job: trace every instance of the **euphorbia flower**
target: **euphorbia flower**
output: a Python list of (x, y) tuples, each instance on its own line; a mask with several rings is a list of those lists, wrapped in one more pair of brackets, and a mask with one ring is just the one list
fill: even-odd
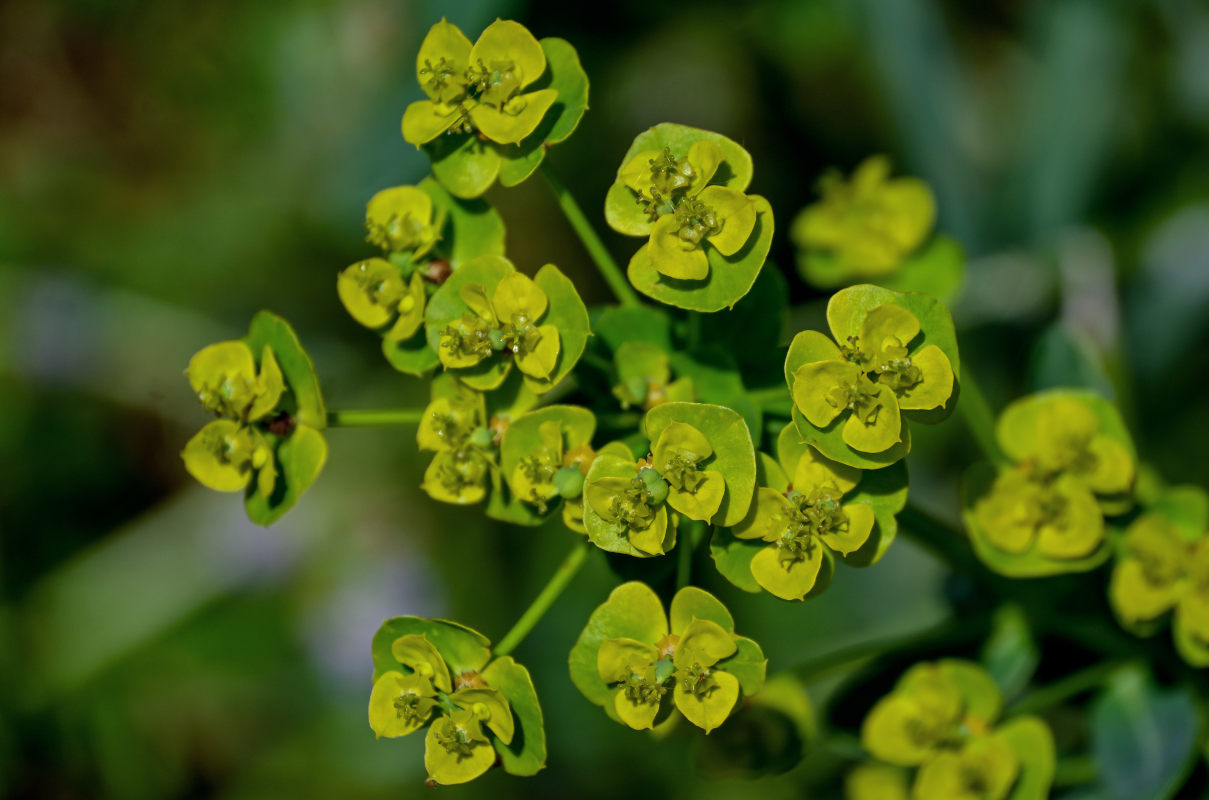
[(243, 422), (251, 422), (262, 418), (275, 408), (285, 387), (283, 375), (271, 348), (266, 345), (262, 350), (260, 369), (258, 374), (253, 352), (243, 341), (234, 340), (207, 346), (192, 357), (186, 371), (189, 382), (206, 410), (214, 412), (218, 415)]
[(1043, 476), (1065, 474), (1077, 479), (1091, 491), (1104, 496), (1129, 491), (1134, 479), (1134, 460), (1126, 447), (1118, 440), (1106, 434), (1092, 409), (1085, 403), (1073, 397), (1055, 396), (1014, 412), (1010, 409), (1004, 414), (1014, 413), (1019, 419), (1004, 422), (1016, 435), (1000, 435), (1001, 442), (1010, 457), (1028, 467), (1033, 473)]
[(560, 349), (559, 331), (555, 326), (538, 324), (548, 308), (547, 296), (533, 280), (520, 273), (510, 273), (500, 281), (490, 299), (482, 285), (469, 283), (461, 288), (460, 297), (471, 310), (447, 326), (440, 334), (439, 358), (447, 368), (465, 368), (474, 366), (498, 353), (509, 353), (522, 373), (537, 381), (547, 381), (556, 368)]
[(392, 642), (391, 653), (404, 669), (384, 672), (374, 684), (369, 705), (369, 723), (377, 736), (392, 738), (408, 735), (431, 723), (426, 739), (425, 763), (431, 779), (442, 784), (462, 783), (479, 776), (495, 763), (496, 753), (484, 728), (506, 745), (514, 737), (515, 723), (509, 703), (498, 690), (487, 685), (479, 673), (463, 673), (454, 679), (442, 655), (423, 635), (407, 634)]
[(438, 213), (430, 196), (422, 189), (412, 186), (397, 186), (377, 192), (368, 202), (366, 216), (367, 242), (380, 247), (385, 254), (403, 254), (409, 262), (424, 256), (439, 239), (443, 211)]
[(1020, 554), (1029, 551), (1035, 545), (1040, 553), (1052, 559), (1074, 559), (1083, 557), (1094, 551), (1103, 539), (1104, 525), (1102, 513), (1093, 495), (1083, 483), (1072, 475), (1060, 474), (1051, 478), (1037, 477), (1024, 468), (1017, 467), (1003, 473), (997, 477), (988, 494), (978, 500), (974, 508), (974, 514), (988, 541), (995, 547), (1007, 553)]
[(954, 373), (948, 357), (937, 345), (911, 346), (920, 334), (920, 323), (914, 314), (899, 306), (886, 304), (870, 309), (860, 324), (859, 334), (838, 345), (816, 330), (798, 333), (798, 342), (806, 343), (815, 359), (798, 367), (793, 374), (792, 391), (795, 405), (814, 427), (825, 428), (838, 420), (843, 419), (843, 441), (857, 452), (880, 453), (898, 443), (902, 435), (902, 410), (928, 410), (944, 406), (954, 391)]
[(843, 497), (855, 488), (860, 479), (860, 471), (823, 458), (810, 449), (799, 460), (789, 492), (782, 493), (767, 487), (758, 487), (755, 514), (733, 530), (736, 537), (744, 539), (761, 539), (769, 544), (751, 560), (751, 573), (760, 586), (778, 597), (791, 600), (802, 599), (813, 589), (824, 560), (824, 548), (846, 555), (857, 550), (867, 541), (875, 522), (874, 510), (866, 503), (843, 502)]
[(1130, 625), (1154, 621), (1167, 611), (1174, 611), (1174, 626), (1178, 648), (1186, 659), (1198, 666), (1205, 666), (1206, 656), (1200, 652), (1192, 653), (1185, 643), (1189, 640), (1197, 651), (1209, 650), (1209, 535), (1189, 543), (1162, 513), (1152, 512), (1143, 515), (1133, 522), (1126, 532), (1122, 553), (1114, 568), (1109, 586), (1109, 597), (1118, 616)]
[(276, 482), (277, 475), (273, 452), (263, 434), (254, 427), (244, 426), (234, 421), (224, 419), (210, 422), (189, 440), (184, 449), (182, 455), (186, 468), (193, 477), (208, 488), (219, 491), (238, 491), (246, 489), (255, 474), (259, 491), (265, 496), (271, 495)]
[[(906, 673), (892, 692), (879, 700), (866, 717), (861, 730), (861, 744), (875, 757), (888, 763), (906, 767), (924, 764), (944, 748), (960, 743), (965, 737), (985, 734), (999, 711), (998, 691), (987, 676), (984, 681), (995, 695), (995, 702), (987, 706), (992, 712), (984, 717), (975, 713), (963, 693), (963, 686), (955, 680), (955, 673), (942, 662), (917, 665)], [(966, 673), (974, 668), (964, 667)]]
[(434, 451), (436, 454), (427, 469), (421, 486), (434, 500), (461, 505), (477, 503), (485, 497), (494, 437), (486, 426), (481, 396), (468, 394), (440, 397), (433, 400), (426, 409), (417, 430), (418, 449)]
[(372, 258), (355, 263), (343, 271), (338, 278), (337, 287), (341, 301), (352, 317), (366, 328), (380, 329), (390, 325), (384, 336), (390, 341), (403, 341), (413, 336), (423, 325), (426, 295), (420, 271), (413, 272), (409, 280), (405, 280), (399, 266), (380, 258)]
[(417, 146), (427, 143), (446, 132), (459, 133), (477, 132), (487, 139), (503, 144), (516, 144), (535, 130), (558, 96), (556, 89), (524, 90), (540, 78), (546, 69), (546, 56), (540, 44), (526, 28), (514, 21), (498, 20), (487, 27), (474, 45), (457, 27), (443, 20), (432, 27), (421, 45), (417, 60), (417, 79), (429, 99), (413, 102), (404, 113), (402, 128), (405, 140)]
[(724, 721), (734, 707), (740, 693), (739, 680), (718, 666), (719, 661), (733, 655), (737, 648), (733, 635), (711, 620), (693, 618), (682, 630), (667, 633), (666, 623), (663, 629), (663, 637), (656, 642), (642, 642), (625, 638), (606, 639), (598, 652), (598, 670), (603, 681), (615, 687), (614, 707), (622, 721), (634, 729), (652, 728), (668, 689), (672, 689), (673, 703), (687, 719), (708, 733)]
[(726, 487), (722, 474), (716, 470), (701, 467), (713, 454), (713, 448), (699, 430), (685, 423), (672, 422), (663, 431), (653, 446), (651, 465), (668, 485), (667, 504), (690, 519), (706, 521), (712, 518), (720, 506), (725, 495)]
[(653, 555), (664, 554), (664, 542), (668, 532), (669, 519), (665, 502), (669, 494), (669, 485), (651, 466), (639, 467), (635, 465), (633, 478), (603, 477), (589, 481), (584, 488), (584, 499), (605, 522), (620, 528), (627, 539), (638, 550)]
[(710, 273), (706, 245), (729, 257), (737, 253), (750, 238), (756, 222), (755, 203), (743, 192), (723, 186), (708, 184), (724, 161), (723, 149), (714, 142), (703, 140), (692, 143), (686, 155), (678, 157), (669, 149), (640, 151), (621, 168), (618, 178), (635, 193), (636, 200), (651, 219), (648, 255), (655, 270), (669, 278), (687, 280), (704, 280)]
[(1009, 745), (996, 734), (969, 739), (960, 749), (939, 753), (920, 768), (913, 789), (913, 797), (917, 800), (1003, 800), (1008, 797), (1021, 771), (1020, 759)]
[(830, 252), (853, 277), (881, 277), (891, 274), (909, 254), (922, 244), (930, 232), (935, 219), (935, 204), (927, 184), (910, 177), (889, 179), (890, 163), (884, 155), (867, 158), (856, 169), (848, 183), (836, 171), (827, 172), (819, 182), (820, 200), (804, 209), (793, 222), (790, 236), (799, 247)]

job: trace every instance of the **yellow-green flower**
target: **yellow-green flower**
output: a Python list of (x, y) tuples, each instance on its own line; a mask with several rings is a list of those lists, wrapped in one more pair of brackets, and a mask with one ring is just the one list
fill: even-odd
[(236, 340), (218, 343), (204, 348), (192, 357), (186, 371), (187, 378), (205, 409), (221, 416), (244, 422), (251, 422), (262, 418), (275, 408), (285, 388), (283, 375), (271, 348), (266, 345), (262, 350), (260, 369), (258, 373), (253, 351), (244, 342)]
[(664, 546), (668, 533), (669, 517), (666, 505), (669, 489), (667, 482), (651, 466), (639, 467), (635, 464), (633, 477), (601, 477), (587, 482), (584, 488), (584, 499), (605, 523), (618, 527), (634, 548), (651, 555), (662, 555), (665, 551)]
[(923, 764), (942, 748), (961, 739), (963, 730), (985, 731), (990, 719), (967, 718), (967, 710), (959, 685), (935, 663), (916, 666), (905, 675), (893, 692), (877, 702), (864, 721), (861, 732), (862, 745), (875, 757), (890, 764), (907, 767)]
[(739, 680), (726, 671), (714, 668), (719, 661), (735, 653), (737, 648), (733, 635), (711, 620), (693, 618), (682, 630), (668, 634), (664, 624), (663, 637), (656, 642), (642, 642), (626, 638), (605, 639), (598, 652), (597, 666), (602, 681), (615, 688), (614, 707), (620, 719), (633, 729), (651, 729), (666, 693), (671, 689), (674, 704), (688, 720), (708, 733), (728, 718), (740, 694)]
[(264, 496), (270, 496), (276, 483), (277, 473), (273, 452), (266, 438), (255, 428), (230, 420), (223, 419), (210, 422), (189, 440), (182, 453), (187, 471), (204, 486), (217, 491), (240, 491), (246, 488), (256, 475), (257, 487)]
[(489, 686), (478, 672), (463, 673), (453, 678), (444, 657), (423, 634), (407, 634), (393, 641), (390, 653), (403, 669), (386, 671), (375, 681), (369, 704), (369, 723), (377, 736), (392, 738), (408, 735), (430, 725), (426, 740), (425, 764), (431, 780), (443, 784), (463, 783), (479, 776), (495, 763), (496, 753), (487, 731), (506, 745), (511, 742), (515, 732), (515, 721), (509, 704), (500, 691)]
[(1062, 474), (1052, 477), (1039, 477), (1023, 467), (1015, 467), (996, 477), (989, 493), (978, 500), (974, 507), (975, 517), (987, 540), (1002, 552), (1013, 554), (1026, 553), (1034, 547), (1043, 555), (1051, 559), (1078, 559), (1091, 553), (1103, 542), (1104, 532), (1103, 516), (1094, 496), (1084, 483), (1072, 475)]
[(418, 449), (436, 452), (426, 471), (421, 486), (429, 496), (442, 502), (463, 505), (480, 502), (486, 495), (486, 485), (492, 463), (493, 435), (487, 427), (481, 395), (469, 393), (439, 397), (433, 400), (426, 409), (417, 430)]
[(865, 503), (843, 502), (843, 497), (854, 489), (860, 480), (860, 471), (822, 457), (809, 448), (797, 464), (790, 489), (785, 494), (764, 486), (757, 488), (756, 512), (732, 530), (737, 538), (758, 539), (768, 543), (751, 561), (751, 573), (761, 587), (778, 597), (789, 600), (803, 599), (814, 587), (828, 549), (846, 555), (859, 549), (869, 538), (875, 522), (874, 508)]
[[(517, 498), (524, 502), (537, 506), (539, 513), (545, 514), (549, 503), (560, 497), (570, 502), (581, 499), (586, 474), (594, 455), (589, 445), (582, 445), (569, 449), (565, 448), (563, 421), (554, 418), (541, 424), (538, 429), (541, 445), (519, 461), (510, 476), (510, 485)], [(582, 520), (582, 503), (578, 515)]]
[(1125, 533), (1122, 552), (1114, 568), (1109, 586), (1109, 598), (1118, 617), (1128, 625), (1137, 625), (1154, 621), (1169, 611), (1174, 611), (1174, 628), (1181, 655), (1198, 666), (1205, 658), (1198, 652), (1192, 654), (1183, 642), (1188, 639), (1197, 651), (1209, 650), (1209, 535), (1192, 542), (1187, 541), (1164, 514), (1152, 512), (1141, 516), (1132, 523)]
[(818, 183), (822, 199), (803, 210), (792, 223), (790, 234), (796, 246), (831, 253), (843, 269), (854, 278), (879, 278), (893, 273), (905, 259), (925, 241), (935, 221), (935, 202), (925, 182), (909, 177), (890, 179), (890, 162), (885, 156), (872, 156), (858, 166), (847, 183), (836, 171), (827, 172)]
[(488, 27), (474, 44), (456, 27), (443, 19), (432, 28), (421, 45), (417, 60), (417, 80), (429, 98), (412, 103), (403, 116), (402, 129), (405, 140), (417, 146), (430, 142), (443, 133), (470, 133), (476, 131), (489, 140), (503, 144), (516, 144), (535, 130), (558, 96), (556, 89), (526, 90), (546, 71), (546, 56), (540, 44), (526, 28), (513, 21), (497, 20)]
[(1009, 745), (998, 736), (990, 735), (970, 739), (960, 749), (940, 753), (921, 767), (916, 778), (912, 795), (918, 800), (1002, 800), (1009, 795), (1020, 773), (1021, 768), (1020, 759)]
[(339, 297), (351, 316), (363, 326), (374, 329), (390, 328), (383, 334), (389, 341), (403, 341), (415, 335), (423, 324), (426, 301), (426, 292), (420, 272), (414, 270), (409, 280), (405, 280), (401, 269), (389, 261), (379, 258), (371, 258), (353, 264), (339, 274), (337, 285)]
[(904, 770), (887, 765), (870, 762), (860, 764), (851, 770), (845, 778), (845, 800), (909, 800), (910, 795), (907, 776)]
[(726, 485), (721, 472), (702, 467), (713, 455), (713, 448), (702, 433), (690, 425), (680, 422), (672, 422), (663, 431), (653, 446), (651, 465), (668, 485), (667, 503), (674, 509), (690, 519), (705, 521), (711, 519), (718, 510), (725, 495)]
[(757, 215), (755, 203), (743, 192), (721, 185), (709, 185), (725, 159), (722, 148), (712, 141), (702, 140), (693, 143), (687, 153), (678, 156), (670, 149), (641, 151), (631, 158), (618, 173), (618, 178), (635, 193), (635, 199), (651, 220), (648, 253), (652, 268), (669, 278), (685, 280), (704, 280), (709, 274), (708, 248), (714, 248), (725, 256), (732, 256), (746, 244), (754, 229)]
[(381, 248), (385, 254), (399, 253), (414, 261), (425, 255), (439, 240), (440, 230), (440, 217), (430, 196), (420, 188), (412, 186), (397, 186), (377, 192), (367, 204), (366, 218), (367, 242)]
[(1028, 466), (1033, 472), (1042, 476), (1065, 474), (1077, 479), (1091, 491), (1101, 495), (1112, 495), (1129, 491), (1134, 479), (1134, 460), (1127, 448), (1118, 440), (1106, 434), (1093, 410), (1084, 402), (1074, 397), (1055, 395), (1048, 398), (1043, 395), (1036, 402), (1009, 408), (1000, 424), (1005, 429), (999, 437), (1006, 453), (1014, 460)]
[(439, 358), (447, 368), (465, 368), (474, 366), (498, 353), (506, 353), (512, 356), (518, 369), (528, 377), (538, 381), (548, 381), (557, 366), (560, 349), (559, 333), (556, 326), (538, 324), (549, 308), (546, 294), (533, 280), (523, 274), (514, 272), (501, 279), (490, 299), (482, 285), (468, 284), (462, 287), (459, 296), (471, 310), (447, 326), (440, 334)]
[(929, 410), (944, 406), (953, 393), (954, 373), (948, 357), (937, 345), (911, 345), (920, 336), (920, 323), (914, 314), (899, 306), (886, 304), (870, 309), (860, 324), (859, 333), (838, 346), (818, 331), (803, 331), (797, 338), (814, 355), (812, 360), (797, 367), (793, 374), (792, 392), (795, 405), (812, 425), (821, 429), (841, 420), (843, 440), (850, 448), (866, 453), (881, 453), (901, 441), (903, 423), (902, 410)]

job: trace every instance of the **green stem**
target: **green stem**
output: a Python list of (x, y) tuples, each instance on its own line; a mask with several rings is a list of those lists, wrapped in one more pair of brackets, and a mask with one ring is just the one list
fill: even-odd
[(1000, 466), (1006, 463), (1005, 457), (998, 445), (995, 435), (995, 416), (979, 385), (967, 365), (963, 364), (960, 382), (960, 395), (957, 402), (956, 410), (982, 450), (984, 454), (993, 464)]
[(366, 427), (417, 424), (423, 418), (424, 409), (416, 408), (400, 408), (394, 409), (360, 410), (328, 410), (327, 415), (327, 427)]
[(1079, 695), (1093, 690), (1103, 685), (1109, 675), (1121, 667), (1123, 662), (1119, 660), (1107, 660), (1099, 662), (1031, 692), (1012, 705), (1009, 710), (1010, 715), (1019, 715), (1035, 713), (1049, 708)]
[(641, 305), (640, 299), (621, 270), (608, 251), (582, 210), (565, 185), (551, 167), (548, 159), (544, 159), (541, 165), (541, 170), (560, 208), (610, 288), (623, 306), (636, 307)]
[(591, 545), (586, 541), (577, 541), (540, 593), (494, 649), (494, 655), (499, 656), (507, 655), (515, 649), (542, 618), (571, 581), (585, 562)]

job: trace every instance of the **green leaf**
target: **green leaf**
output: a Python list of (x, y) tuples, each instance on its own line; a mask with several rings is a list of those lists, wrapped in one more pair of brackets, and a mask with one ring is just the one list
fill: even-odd
[(651, 265), (645, 244), (632, 257), (627, 270), (628, 277), (636, 289), (649, 297), (663, 303), (692, 311), (713, 312), (732, 307), (751, 290), (765, 261), (771, 245), (774, 225), (771, 207), (763, 197), (750, 195), (757, 209), (756, 225), (746, 244), (732, 256), (726, 257), (713, 247), (707, 248), (710, 274), (703, 280), (678, 280), (662, 275)]
[(509, 476), (524, 457), (543, 447), (540, 431), (541, 424), (557, 419), (561, 426), (566, 450), (590, 443), (595, 430), (595, 417), (588, 409), (576, 406), (562, 405), (552, 405), (523, 414), (511, 423), (504, 434), (500, 446), (501, 470), (505, 476)]
[(557, 364), (548, 384), (555, 385), (570, 372), (584, 352), (588, 338), (591, 334), (587, 310), (574, 285), (556, 266), (547, 263), (537, 273), (533, 281), (546, 293), (549, 303), (548, 310), (541, 320), (542, 324), (554, 325), (559, 329), (560, 347)]
[(1202, 725), (1197, 696), (1187, 688), (1159, 689), (1142, 666), (1132, 665), (1113, 674), (1105, 691), (1093, 704), (1091, 710), (1092, 752), (1096, 762), (1102, 790), (1110, 797), (1126, 800), (1157, 800), (1174, 796), (1193, 767), (1197, 754), (1197, 744)]
[(723, 406), (733, 409), (742, 416), (750, 431), (763, 431), (763, 416), (760, 406), (750, 399), (739, 374), (738, 368), (733, 358), (721, 349), (709, 348), (685, 352), (681, 351), (672, 353), (670, 360), (677, 377), (687, 377), (693, 380), (694, 399), (699, 402)]
[(909, 352), (915, 353), (929, 345), (936, 345), (948, 358), (954, 374), (954, 394), (943, 408), (924, 411), (903, 411), (907, 419), (931, 424), (941, 421), (950, 414), (955, 406), (960, 375), (960, 364), (956, 336), (951, 314), (945, 305), (932, 296), (916, 292), (898, 292), (868, 284), (861, 284), (840, 291), (833, 295), (827, 304), (827, 319), (833, 338), (838, 342), (845, 342), (849, 336), (859, 336), (861, 325), (868, 313), (879, 306), (892, 305), (904, 308), (915, 316), (920, 325), (920, 333), (909, 345)]
[(1044, 722), (1036, 717), (1026, 716), (1013, 719), (996, 728), (995, 734), (1013, 750), (1020, 762), (1020, 773), (1007, 800), (1045, 800), (1049, 797), (1055, 771), (1055, 747), (1052, 734)]
[(774, 264), (769, 263), (761, 271), (750, 291), (731, 309), (725, 309), (701, 318), (700, 343), (704, 346), (712, 345), (729, 351), (742, 372), (744, 382), (750, 385), (779, 382), (779, 376), (784, 360), (783, 348), (787, 341), (789, 288), (783, 274)]
[(510, 705), (516, 727), (512, 740), (507, 746), (493, 736), (493, 743), (500, 757), (505, 771), (512, 775), (532, 776), (545, 767), (547, 755), (543, 715), (535, 688), (528, 670), (507, 655), (493, 660), (482, 673), (483, 677), (491, 687), (498, 689)]
[(593, 612), (570, 653), (569, 666), (572, 681), (588, 701), (604, 708), (611, 718), (617, 719), (613, 705), (612, 690), (601, 680), (597, 665), (597, 655), (603, 640), (611, 638), (630, 638), (645, 643), (654, 644), (668, 632), (667, 621), (661, 601), (649, 587), (640, 582), (628, 582), (614, 589), (607, 600)]
[(591, 328), (597, 339), (614, 352), (624, 343), (630, 341), (642, 341), (655, 345), (668, 352), (672, 352), (671, 324), (667, 314), (648, 306), (630, 307), (611, 306), (598, 310), (594, 309)]
[(535, 172), (545, 157), (545, 148), (539, 135), (536, 132), (519, 144), (511, 145), (497, 145), (501, 158), (499, 177), (500, 184), (505, 187), (513, 187), (520, 184)]
[(1030, 629), (1026, 616), (1017, 605), (1005, 605), (996, 610), (991, 633), (981, 649), (981, 661), (1006, 698), (1011, 699), (1019, 695), (1028, 685), (1040, 661), (1040, 651)]
[(1027, 390), (1034, 392), (1056, 388), (1082, 388), (1091, 390), (1105, 396), (1112, 396), (1114, 389), (1103, 359), (1098, 352), (1098, 347), (1088, 334), (1074, 330), (1060, 320), (1047, 327), (1037, 339), (1029, 358)]
[(402, 616), (385, 620), (373, 637), (371, 646), (374, 665), (373, 678), (375, 682), (384, 672), (401, 669), (392, 652), (392, 645), (396, 639), (409, 634), (423, 635), (437, 650), (449, 665), (453, 678), (462, 672), (482, 670), (491, 657), (489, 640), (480, 633), (458, 623), (440, 619), (428, 619), (409, 616)]
[(489, 203), (481, 199), (461, 199), (449, 193), (442, 185), (432, 178), (425, 178), (418, 187), (429, 195), (438, 207), (445, 209), (446, 213), (441, 238), (435, 248), (437, 254), (448, 260), (455, 270), (466, 262), (483, 255), (505, 255), (505, 226), (498, 213)]
[(562, 38), (548, 37), (539, 40), (547, 60), (547, 71), (527, 91), (554, 88), (558, 93), (558, 98), (537, 130), (545, 142), (552, 144), (562, 142), (574, 132), (588, 107), (589, 81), (574, 47)]
[(678, 591), (672, 600), (669, 616), (671, 632), (679, 636), (694, 618), (708, 620), (716, 623), (729, 633), (734, 633), (734, 621), (732, 615), (716, 597), (702, 589), (692, 586), (686, 586)]
[(499, 151), (494, 143), (482, 141), (474, 134), (444, 134), (422, 147), (431, 160), (433, 175), (448, 191), (459, 198), (472, 199), (481, 196), (495, 181), (500, 171), (502, 161)]
[(1103, 563), (1111, 554), (1111, 546), (1107, 537), (1091, 554), (1082, 558), (1072, 559), (1052, 559), (1044, 555), (1035, 544), (1023, 553), (1015, 554), (1004, 552), (991, 543), (978, 523), (974, 509), (978, 499), (989, 493), (996, 474), (994, 467), (985, 463), (976, 464), (967, 471), (962, 488), (962, 515), (973, 549), (983, 563), (999, 574), (1015, 578), (1043, 577), (1061, 574), (1083, 572), (1093, 569)]
[(767, 661), (761, 648), (754, 640), (741, 636), (736, 636), (735, 641), (737, 648), (735, 654), (719, 662), (717, 668), (728, 672), (736, 677), (739, 681), (742, 693), (747, 696), (754, 695), (762, 689), (766, 678)]
[[(270, 346), (285, 378), (292, 402), (292, 409), (298, 422), (311, 428), (320, 429), (326, 427), (326, 411), (317, 375), (309, 355), (305, 352), (291, 326), (282, 318), (270, 312), (262, 310), (255, 315), (251, 323), (248, 335), (243, 340), (258, 359), (265, 345)], [(283, 397), (283, 405), (290, 402)]]
[(852, 448), (842, 439), (842, 431), (845, 417), (841, 416), (825, 428), (815, 428), (795, 406), (792, 413), (794, 423), (802, 441), (812, 446), (824, 456), (841, 463), (867, 470), (877, 470), (898, 462), (909, 453), (911, 443), (910, 428), (905, 424), (902, 429), (901, 441), (881, 453), (863, 453)]
[(426, 336), (418, 335), (404, 341), (394, 341), (383, 337), (381, 347), (384, 355), (391, 366), (402, 373), (423, 378), (440, 364), (438, 354), (429, 346)]
[(921, 292), (935, 297), (944, 302), (950, 302), (958, 293), (964, 280), (965, 257), (961, 245), (950, 237), (938, 233), (926, 244), (907, 258), (896, 273), (879, 282), (886, 288), (901, 292)]
[(327, 457), (327, 445), (322, 433), (306, 425), (299, 424), (289, 436), (279, 440), (275, 450), (277, 476), (271, 496), (266, 497), (260, 492), (259, 482), (254, 480), (249, 484), (245, 498), (245, 509), (250, 520), (256, 524), (268, 525), (277, 520), (296, 503), (299, 498), (314, 481), (322, 469)]
[(761, 540), (743, 540), (735, 537), (728, 527), (715, 527), (710, 542), (710, 553), (719, 572), (736, 587), (753, 594), (761, 592), (762, 588), (751, 573), (751, 563), (756, 554), (768, 544)]
[(700, 464), (701, 468), (717, 470), (722, 473), (727, 489), (721, 505), (712, 522), (719, 525), (733, 526), (744, 518), (754, 496), (756, 473), (755, 453), (750, 432), (742, 417), (736, 411), (720, 406), (698, 403), (669, 402), (653, 407), (644, 417), (644, 432), (653, 443), (671, 422), (686, 423), (701, 432), (714, 450), (713, 456)]
[(706, 777), (713, 779), (751, 779), (784, 773), (800, 763), (816, 730), (813, 710), (804, 686), (790, 674), (782, 673), (769, 678), (763, 689), (743, 702), (726, 723), (706, 737), (701, 736), (696, 765)]
[(1192, 543), (1199, 541), (1209, 529), (1209, 496), (1201, 487), (1192, 485), (1166, 487), (1159, 496), (1146, 510), (1162, 514), (1176, 526), (1185, 542)]
[(908, 474), (905, 459), (880, 470), (863, 471), (860, 482), (852, 493), (845, 497), (845, 502), (865, 503), (873, 508), (876, 522), (868, 540), (857, 550), (841, 558), (848, 566), (863, 567), (878, 563), (896, 537), (898, 527), (896, 514), (905, 507), (908, 494)]

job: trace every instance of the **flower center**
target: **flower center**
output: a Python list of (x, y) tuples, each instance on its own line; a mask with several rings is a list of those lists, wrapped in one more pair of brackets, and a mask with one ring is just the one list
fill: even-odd
[(875, 387), (871, 381), (862, 374), (853, 381), (842, 382), (833, 387), (826, 396), (826, 401), (834, 408), (851, 410), (865, 425), (873, 425), (882, 406)]
[(699, 245), (704, 238), (715, 235), (721, 231), (722, 223), (718, 218), (714, 209), (695, 197), (690, 197), (682, 200), (675, 210), (675, 219), (679, 229), (677, 235), (682, 241), (694, 245)]
[(396, 717), (404, 719), (409, 724), (416, 724), (424, 721), (431, 709), (421, 702), (424, 698), (416, 692), (408, 690), (394, 699), (393, 705), (396, 711)]
[(778, 561), (785, 567), (809, 557), (815, 547), (821, 546), (817, 539), (820, 535), (847, 530), (848, 518), (839, 501), (840, 494), (834, 486), (827, 486), (816, 490), (809, 495), (794, 491), (787, 493), (792, 509), (784, 528), (775, 543), (778, 551)]
[(678, 671), (677, 678), (681, 688), (699, 698), (705, 698), (714, 687), (714, 682), (711, 677), (712, 673), (710, 669), (695, 662), (689, 667)]

